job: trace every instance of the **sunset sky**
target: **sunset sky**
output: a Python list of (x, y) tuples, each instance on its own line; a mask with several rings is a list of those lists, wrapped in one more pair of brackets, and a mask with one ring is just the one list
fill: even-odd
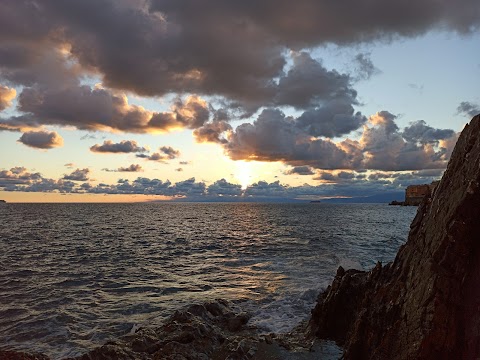
[(1, 0), (0, 9), (0, 198), (10, 202), (91, 201), (144, 201), (178, 199), (197, 201), (295, 199), (368, 196), (402, 191), (407, 185), (431, 182), (442, 175), (460, 130), (480, 109), (480, 4), (479, 0), (357, 1), (303, 0)]

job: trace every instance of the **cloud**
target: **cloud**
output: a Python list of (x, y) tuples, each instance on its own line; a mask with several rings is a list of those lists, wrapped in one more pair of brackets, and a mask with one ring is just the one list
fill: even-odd
[(320, 103), (337, 100), (350, 104), (356, 103), (355, 99), (357, 95), (356, 91), (351, 87), (351, 80), (349, 76), (345, 74), (341, 74), (334, 70), (329, 71), (318, 61), (313, 59), (309, 54), (305, 52), (292, 54), (293, 65), (285, 75), (280, 77), (273, 102), (274, 105), (288, 105), (298, 109), (314, 107)]
[(272, 182), (274, 183), (269, 183), (265, 181), (259, 181), (259, 182), (249, 185), (245, 191), (245, 196), (264, 197), (288, 198), (288, 187), (282, 184), (278, 181)]
[(15, 167), (8, 170), (4, 170), (0, 171), (0, 188), (5, 187), (11, 187), (12, 185), (27, 184), (33, 181), (39, 181), (42, 177), (40, 173), (32, 173), (28, 172), (26, 168), (22, 167)]
[(463, 101), (465, 102), (461, 102), (457, 108), (457, 113), (459, 114), (463, 114), (470, 117), (473, 117), (480, 113), (480, 106), (471, 102)]
[(365, 126), (360, 143), (364, 156), (363, 167), (366, 169), (389, 170), (393, 171), (429, 169), (446, 169), (449, 155), (458, 136), (454, 131), (446, 129), (435, 129), (426, 125), (424, 121), (413, 122), (401, 132), (395, 122), (395, 116), (387, 111), (382, 111), (369, 118), (370, 126)]
[(143, 171), (142, 167), (138, 164), (131, 164), (130, 166), (126, 167), (120, 167), (114, 170), (111, 170), (107, 168), (102, 169), (103, 171), (112, 172), (139, 172)]
[(76, 192), (75, 183), (71, 181), (66, 181), (62, 179), (56, 180), (44, 178), (39, 172), (34, 173), (28, 172), (26, 168), (22, 167), (15, 167), (8, 170), (0, 171), (0, 187), (5, 191), (14, 191), (37, 192), (47, 192), (56, 191), (64, 193), (69, 193)]
[[(72, 3), (49, 1), (36, 2), (35, 6), (20, 1), (6, 0), (0, 4), (0, 31), (3, 41), (0, 47), (0, 71), (6, 83), (23, 86), (18, 109), (25, 113), (24, 121), (55, 125), (71, 125), (81, 129), (109, 129), (139, 133), (185, 128), (196, 129), (206, 123), (206, 107), (197, 101), (183, 103), (178, 110), (158, 114), (127, 103), (125, 94), (130, 92), (140, 95), (153, 96), (195, 94), (222, 98), (232, 107), (243, 107), (251, 112), (262, 106), (290, 106), (303, 109), (319, 106), (325, 101), (341, 99), (352, 105), (356, 95), (350, 84), (349, 76), (326, 69), (300, 49), (309, 49), (332, 43), (344, 45), (403, 37), (415, 37), (433, 29), (446, 29), (464, 34), (479, 29), (480, 12), (476, 0), (463, 0), (459, 2), (422, 0), (411, 2), (386, 3), (381, 0), (354, 3), (305, 0), (293, 3), (286, 0), (244, 1), (240, 2), (187, 0), (182, 2), (167, 0), (138, 1), (88, 0)], [(105, 89), (81, 86), (79, 79), (86, 74), (99, 76)], [(365, 75), (370, 76), (374, 68), (365, 53), (356, 59)], [(192, 110), (196, 113), (193, 118), (187, 113)]]
[[(318, 180), (324, 183), (342, 184), (349, 183), (356, 183), (363, 182), (365, 178), (363, 175), (353, 171), (338, 171), (318, 170), (313, 180)], [(377, 180), (379, 179), (374, 179)]]
[(119, 172), (139, 172), (143, 171), (142, 167), (138, 164), (131, 164), (130, 166), (126, 167), (121, 167), (116, 170)]
[(173, 148), (169, 146), (163, 146), (159, 148), (159, 152), (156, 152), (150, 155), (146, 154), (139, 154), (135, 155), (139, 158), (142, 158), (153, 161), (166, 162), (166, 160), (172, 160), (178, 158), (180, 155), (180, 151)]
[(64, 166), (68, 168), (72, 168), (76, 165), (73, 163), (66, 163)]
[(228, 142), (225, 146), (225, 150), (228, 156), (234, 160), (281, 161), (297, 166), (307, 165), (319, 168), (352, 168), (354, 160), (345, 150), (338, 146), (330, 140), (313, 138), (308, 132), (302, 131), (303, 123), (298, 124), (297, 120), (291, 117), (286, 117), (284, 113), (276, 109), (265, 109), (252, 124), (246, 123), (239, 125), (231, 135)]
[(427, 125), (425, 121), (421, 120), (417, 120), (419, 121), (411, 122), (409, 126), (405, 128), (402, 133), (403, 138), (411, 142), (416, 142), (422, 144), (437, 143), (441, 140), (444, 140), (450, 138), (455, 135), (454, 131), (450, 129), (435, 129), (432, 127)]
[(93, 134), (88, 133), (84, 135), (79, 139), (82, 140), (93, 139), (97, 139), (97, 137)]
[(15, 89), (0, 85), (0, 111), (2, 111), (12, 105), (12, 101), (16, 96), (16, 91)]
[(369, 53), (360, 53), (355, 56), (356, 70), (356, 80), (369, 80), (372, 76), (382, 73), (378, 68), (376, 68), (371, 59)]
[(0, 120), (0, 128), (14, 128), (37, 127), (43, 125), (73, 126), (81, 130), (115, 130), (134, 133), (167, 132), (175, 129), (200, 127), (208, 119), (209, 111), (207, 103), (199, 97), (194, 95), (188, 97), (184, 103), (180, 98), (173, 104), (171, 112), (154, 112), (147, 110), (140, 106), (129, 104), (126, 94), (101, 88), (91, 88), (85, 85), (74, 84), (70, 86), (60, 86), (50, 87), (40, 86), (24, 87), (18, 98), (19, 105), (18, 109), (23, 115), (6, 119)]
[(25, 24), (41, 12), (43, 21), (33, 21), (21, 31), (15, 26), (11, 29), (4, 27), (6, 36), (36, 38), (48, 36), (54, 29), (63, 28), (64, 38), (73, 45), (72, 53), (83, 66), (98, 69), (103, 75), (107, 86), (131, 90), (144, 95), (159, 95), (171, 92), (188, 92), (224, 95), (235, 98), (250, 98), (267, 93), (271, 79), (281, 73), (284, 64), (283, 49), (309, 47), (328, 43), (347, 44), (403, 36), (414, 37), (433, 28), (445, 28), (464, 33), (478, 27), (480, 17), (475, 0), (465, 0), (454, 4), (446, 0), (435, 2), (427, 0), (405, 3), (392, 4), (377, 0), (366, 3), (329, 3), (310, 0), (303, 0), (294, 4), (286, 0), (244, 1), (240, 3), (218, 1), (185, 1), (181, 3), (169, 0), (152, 0), (147, 7), (143, 2), (123, 2), (104, 1), (100, 3), (91, 0), (72, 4), (42, 3), (37, 10), (11, 4), (12, 11), (5, 12)]
[(83, 168), (85, 169), (77, 169), (70, 174), (66, 175), (65, 174), (63, 178), (64, 180), (79, 181), (86, 181), (88, 180), (88, 176), (90, 172), (91, 171), (87, 168)]
[(408, 86), (412, 89), (417, 91), (421, 94), (422, 92), (423, 94), (424, 86), (423, 84), (409, 83)]
[(231, 131), (232, 129), (231, 125), (224, 121), (216, 121), (205, 124), (199, 128), (194, 130), (193, 134), (196, 141), (200, 143), (204, 143), (206, 142), (213, 143), (217, 143), (224, 144), (228, 142), (222, 135), (226, 132)]
[(286, 171), (285, 172), (286, 175), (291, 175), (295, 174), (300, 175), (312, 175), (316, 173), (308, 166), (296, 166), (298, 167), (294, 167)]
[(191, 129), (195, 129), (203, 126), (205, 122), (209, 120), (210, 113), (207, 102), (195, 95), (188, 97), (186, 103), (179, 99), (175, 102), (174, 111), (176, 115), (176, 120)]
[(296, 127), (308, 134), (316, 137), (320, 136), (332, 138), (348, 134), (353, 131), (361, 127), (367, 120), (360, 112), (354, 113), (354, 109), (350, 104), (339, 101), (332, 101), (320, 107), (305, 111), (301, 116), (296, 119)]
[[(442, 172), (437, 170), (402, 172), (375, 172), (366, 177), (364, 173), (353, 171), (328, 171), (322, 170), (317, 173), (320, 184), (315, 186), (311, 185), (291, 186), (276, 182), (259, 181), (242, 190), (241, 185), (228, 182), (223, 178), (207, 186), (204, 182), (197, 182), (194, 177), (174, 184), (169, 181), (139, 177), (132, 181), (125, 179), (120, 179), (115, 183), (94, 185), (87, 183), (77, 184), (83, 180), (68, 181), (64, 178), (59, 180), (44, 178), (40, 173), (31, 173), (22, 167), (16, 167), (9, 170), (0, 171), (0, 186), (4, 191), (51, 192), (89, 194), (129, 194), (160, 195), (180, 199), (217, 201), (221, 199), (251, 200), (272, 199), (303, 199), (337, 197), (368, 196), (383, 193), (404, 191), (405, 187), (411, 184), (428, 183), (439, 178)], [(76, 169), (81, 173), (86, 170)]]
[(221, 179), (216, 181), (207, 188), (208, 196), (242, 196), (242, 190), (241, 185), (235, 184), (230, 183), (224, 179)]
[(367, 122), (360, 114), (356, 115), (359, 120), (352, 128), (363, 123), (363, 130), (358, 141), (347, 139), (339, 142), (317, 137), (320, 133), (328, 137), (330, 131), (337, 129), (334, 125), (328, 128), (328, 121), (324, 127), (311, 121), (312, 127), (305, 119), (306, 112), (297, 118), (287, 116), (277, 109), (265, 109), (252, 124), (248, 123), (241, 124), (229, 135), (228, 142), (224, 146), (226, 154), (234, 160), (280, 161), (293, 166), (307, 166), (318, 169), (352, 169), (395, 170), (400, 171), (409, 170), (445, 168), (458, 135), (451, 129), (436, 129), (427, 125), (424, 121), (413, 122), (402, 131), (395, 122), (396, 116), (387, 111), (382, 111), (370, 117)]
[[(355, 83), (360, 78), (367, 78), (378, 72), (367, 53), (358, 54), (355, 60), (356, 72), (348, 74), (329, 68), (310, 54), (315, 49), (328, 44), (351, 45), (375, 41), (388, 41), (401, 37), (416, 37), (435, 28), (467, 34), (480, 28), (480, 12), (477, 0), (439, 1), (425, 0), (392, 3), (379, 0), (356, 2), (301, 0), (295, 3), (284, 0), (241, 1), (165, 0), (136, 1), (118, 0), (59, 2), (48, 0), (36, 3), (8, 0), (0, 2), (0, 83), (9, 85), (0, 93), (0, 109), (10, 104), (12, 88), (18, 89), (16, 116), (0, 119), (0, 130), (37, 132), (46, 124), (90, 131), (108, 131), (143, 134), (185, 129), (192, 129), (196, 141), (219, 143), (230, 158), (266, 161), (281, 161), (293, 167), (339, 170), (414, 170), (423, 167), (444, 168), (456, 137), (451, 130), (433, 128), (421, 121), (399, 130), (394, 114), (382, 112), (369, 119), (355, 109), (359, 104)], [(163, 111), (152, 111), (129, 101), (136, 95), (174, 98), (170, 108)], [(179, 155), (161, 150), (152, 154), (134, 150), (138, 157), (158, 161), (172, 160)], [(466, 101), (459, 106), (459, 112), (471, 114), (479, 107)], [(254, 122), (242, 124), (234, 130), (229, 121), (256, 116)], [(336, 141), (356, 131), (361, 138)], [(86, 85), (93, 78), (102, 84), (93, 87)], [(299, 112), (290, 116), (292, 108)]]
[(163, 146), (158, 149), (164, 154), (171, 160), (176, 158), (180, 156), (180, 151), (173, 148), (169, 146)]
[(23, 144), (33, 148), (44, 149), (49, 149), (63, 146), (63, 138), (55, 131), (51, 132), (45, 131), (31, 131), (25, 133), (19, 138), (18, 142), (23, 143)]
[(114, 143), (110, 140), (105, 140), (102, 145), (96, 144), (90, 147), (90, 151), (100, 153), (141, 153), (149, 151), (144, 147), (138, 146), (137, 142), (132, 140), (123, 140), (118, 143)]

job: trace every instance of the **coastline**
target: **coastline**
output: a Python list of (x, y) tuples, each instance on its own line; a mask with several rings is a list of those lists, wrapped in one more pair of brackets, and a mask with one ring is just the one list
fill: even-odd
[[(344, 347), (343, 359), (426, 359), (473, 358), (480, 353), (480, 342), (476, 330), (480, 325), (478, 314), (480, 299), (477, 284), (480, 271), (480, 246), (476, 237), (480, 231), (478, 220), (480, 199), (480, 116), (476, 115), (463, 131), (456, 145), (447, 169), (437, 187), (422, 200), (412, 224), (407, 243), (400, 248), (394, 261), (385, 265), (378, 263), (371, 271), (346, 270), (340, 266), (333, 282), (319, 297), (308, 324), (301, 324), (290, 333), (281, 335), (260, 335), (254, 327), (248, 326), (249, 314), (236, 312), (232, 304), (222, 300), (191, 306), (184, 310), (175, 312), (159, 329), (142, 328), (133, 334), (108, 343), (76, 359), (83, 360), (110, 358), (119, 359), (211, 359), (266, 359), (277, 356), (301, 356), (319, 358), (315, 351), (318, 339), (332, 340)], [(0, 356), (8, 360), (49, 359), (42, 355), (28, 355), (18, 352), (0, 352)]]

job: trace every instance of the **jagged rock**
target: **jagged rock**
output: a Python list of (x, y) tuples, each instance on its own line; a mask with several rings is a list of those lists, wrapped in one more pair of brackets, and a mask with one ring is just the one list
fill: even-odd
[(253, 329), (246, 326), (250, 315), (243, 313), (237, 313), (230, 302), (222, 300), (208, 303), (193, 305), (181, 311), (177, 311), (161, 326), (157, 328), (139, 328), (135, 334), (124, 337), (113, 343), (108, 343), (76, 359), (77, 360), (136, 359), (184, 359), (195, 360), (218, 359), (248, 359), (255, 351), (255, 344), (258, 340)]
[(407, 243), (399, 251), (394, 262), (383, 267), (379, 264), (369, 272), (360, 272), (339, 270), (332, 284), (319, 298), (309, 324), (309, 332), (326, 339), (332, 339), (343, 345), (345, 359), (472, 359), (480, 357), (480, 116), (477, 115), (463, 131), (456, 145), (447, 169), (434, 192), (425, 197), (412, 224)]
[(0, 359), (3, 360), (48, 360), (50, 359), (46, 356), (42, 354), (31, 354), (18, 351), (2, 350), (0, 348)]
[[(289, 334), (278, 335), (274, 334), (266, 335), (259, 335), (256, 328), (247, 325), (250, 315), (243, 312), (238, 312), (232, 303), (222, 300), (193, 305), (181, 311), (177, 311), (162, 325), (156, 328), (148, 327), (140, 328), (134, 333), (109, 342), (79, 357), (65, 360), (178, 360), (245, 360), (250, 359), (254, 360), (277, 359), (289, 356), (289, 350), (293, 350), (298, 353), (303, 351), (307, 353), (311, 344), (304, 341), (303, 330), (304, 326)], [(50, 360), (45, 355), (30, 355), (14, 351), (4, 352), (0, 351), (0, 360)], [(256, 354), (260, 347), (260, 355)], [(301, 359), (308, 359), (304, 355)]]

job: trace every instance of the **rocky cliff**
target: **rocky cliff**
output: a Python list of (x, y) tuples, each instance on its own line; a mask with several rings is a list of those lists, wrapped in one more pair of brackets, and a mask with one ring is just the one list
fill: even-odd
[(322, 338), (335, 340), (344, 346), (346, 359), (472, 359), (480, 357), (480, 115), (476, 115), (463, 131), (456, 145), (447, 169), (433, 194), (428, 194), (423, 201), (412, 224), (407, 243), (399, 251), (393, 263), (383, 266), (379, 264), (369, 272), (339, 269), (333, 282), (319, 298), (309, 325), (309, 333)]

